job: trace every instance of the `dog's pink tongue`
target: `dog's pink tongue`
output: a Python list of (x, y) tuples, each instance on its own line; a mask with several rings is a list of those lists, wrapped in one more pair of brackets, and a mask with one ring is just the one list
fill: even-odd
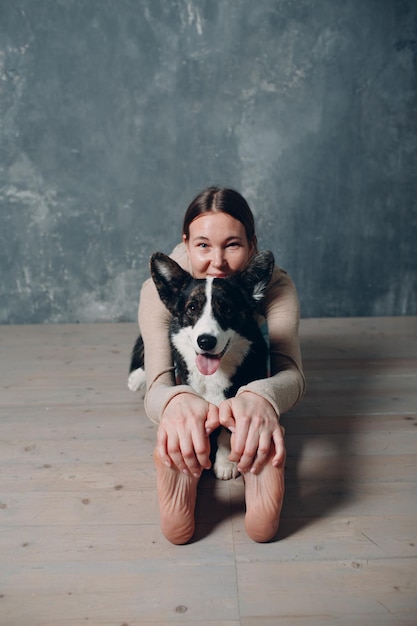
[(196, 363), (199, 370), (203, 375), (211, 375), (215, 373), (219, 367), (221, 360), (219, 357), (205, 354), (198, 354), (196, 359)]

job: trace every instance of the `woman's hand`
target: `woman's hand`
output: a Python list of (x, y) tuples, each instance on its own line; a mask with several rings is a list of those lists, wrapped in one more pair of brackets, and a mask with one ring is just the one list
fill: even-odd
[(165, 465), (169, 467), (175, 466), (184, 473), (199, 477), (204, 469), (209, 469), (211, 465), (209, 457), (210, 453), (210, 445), (209, 436), (219, 425), (218, 408), (200, 397), (189, 393), (182, 393), (173, 397), (164, 410), (160, 423), (157, 435), (157, 450), (160, 458)]
[(224, 401), (219, 405), (219, 416), (220, 424), (232, 431), (231, 442), (231, 452), (229, 459), (237, 463), (239, 471), (243, 473), (249, 471), (255, 474), (259, 473), (265, 464), (270, 454), (272, 444), (275, 452), (271, 463), (277, 468), (285, 456), (284, 431), (278, 422), (278, 417), (272, 405), (263, 397), (249, 391), (245, 391), (238, 396)]

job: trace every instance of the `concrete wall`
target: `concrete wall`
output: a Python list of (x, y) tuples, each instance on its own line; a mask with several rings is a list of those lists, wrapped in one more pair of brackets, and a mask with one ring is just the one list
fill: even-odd
[(148, 274), (147, 261), (153, 250), (169, 251), (179, 239), (182, 214), (197, 191), (210, 184), (232, 185), (246, 196), (257, 218), (260, 247), (273, 249), (278, 263), (289, 271), (297, 284), (304, 317), (416, 314), (417, 166), (417, 2), (408, 0), (102, 0), (0, 0), (0, 323), (126, 321), (135, 319), (140, 284)]

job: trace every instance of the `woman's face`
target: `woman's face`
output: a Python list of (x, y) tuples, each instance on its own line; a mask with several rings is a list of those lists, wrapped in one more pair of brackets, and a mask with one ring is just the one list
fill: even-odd
[(194, 278), (217, 277), (225, 277), (237, 271), (244, 270), (254, 251), (254, 244), (249, 242), (243, 224), (238, 220), (223, 212), (212, 212), (201, 215), (192, 222), (189, 227), (189, 239), (184, 238), (193, 272)]

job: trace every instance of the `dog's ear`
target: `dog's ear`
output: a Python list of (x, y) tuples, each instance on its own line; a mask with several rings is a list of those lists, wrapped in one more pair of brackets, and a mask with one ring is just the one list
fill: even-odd
[(262, 251), (255, 255), (255, 256), (247, 267), (239, 276), (239, 280), (249, 294), (255, 304), (263, 299), (267, 287), (271, 278), (274, 267), (274, 257), (271, 251)]
[(191, 280), (190, 274), (184, 270), (172, 259), (168, 256), (160, 252), (156, 252), (151, 256), (150, 263), (150, 270), (153, 281), (158, 291), (161, 300), (172, 314), (173, 313), (179, 293), (187, 281)]

